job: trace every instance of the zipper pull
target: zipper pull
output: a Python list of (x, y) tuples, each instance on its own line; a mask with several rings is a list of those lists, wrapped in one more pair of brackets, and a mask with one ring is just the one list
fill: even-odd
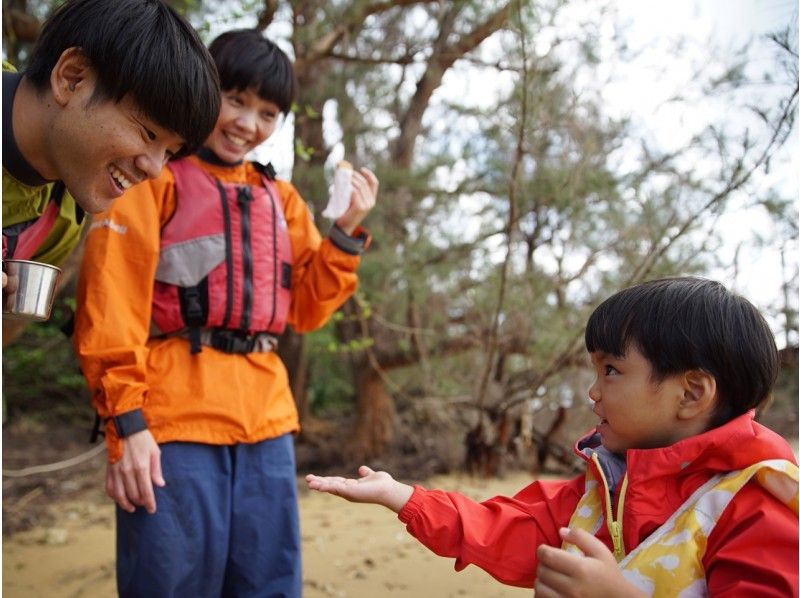
[(237, 187), (237, 201), (240, 205), (248, 203), (253, 200), (252, 193), (252, 189), (248, 186)]
[(614, 548), (613, 553), (617, 562), (621, 561), (625, 556), (622, 550), (621, 535), (621, 524), (617, 521), (611, 521), (609, 524), (609, 529)]

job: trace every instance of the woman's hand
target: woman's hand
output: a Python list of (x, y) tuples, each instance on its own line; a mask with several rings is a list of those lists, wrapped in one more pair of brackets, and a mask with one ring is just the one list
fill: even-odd
[(352, 173), (352, 190), (349, 207), (345, 213), (336, 220), (336, 225), (347, 234), (351, 235), (366, 216), (375, 206), (379, 184), (377, 177), (368, 168), (362, 168)]

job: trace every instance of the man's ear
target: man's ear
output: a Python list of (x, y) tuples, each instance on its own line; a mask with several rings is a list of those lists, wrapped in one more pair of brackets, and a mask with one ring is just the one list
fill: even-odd
[(678, 407), (678, 417), (682, 419), (692, 419), (700, 415), (711, 413), (716, 404), (717, 392), (715, 376), (703, 370), (696, 369), (687, 371), (683, 375), (683, 394)]
[(51, 89), (55, 102), (61, 106), (65, 106), (81, 87), (94, 84), (94, 70), (89, 60), (79, 48), (73, 47), (65, 50), (61, 55), (51, 71), (50, 78)]

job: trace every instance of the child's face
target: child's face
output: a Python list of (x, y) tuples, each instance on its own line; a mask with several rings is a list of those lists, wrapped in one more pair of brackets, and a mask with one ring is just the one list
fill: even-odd
[(265, 100), (252, 90), (229, 90), (222, 93), (220, 112), (216, 125), (206, 142), (206, 146), (225, 162), (236, 163), (242, 161), (246, 154), (269, 138), (275, 130), (279, 121), (280, 109), (275, 103)]
[(684, 437), (685, 433), (678, 415), (678, 409), (684, 396), (683, 375), (670, 376), (657, 383), (652, 378), (652, 368), (647, 359), (634, 348), (629, 348), (625, 356), (621, 358), (598, 351), (589, 354), (597, 378), (588, 391), (593, 404), (593, 411), (600, 419), (597, 429), (601, 436), (603, 446), (614, 453), (623, 455), (627, 449), (637, 448), (641, 449), (663, 447), (673, 444)]

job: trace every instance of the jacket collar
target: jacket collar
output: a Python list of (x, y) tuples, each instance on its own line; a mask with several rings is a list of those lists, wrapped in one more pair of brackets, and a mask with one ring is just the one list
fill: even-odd
[[(703, 471), (711, 475), (741, 469), (761, 460), (780, 458), (796, 463), (796, 459), (787, 442), (780, 436), (754, 420), (755, 412), (751, 410), (723, 425), (698, 435), (685, 439), (667, 447), (652, 449), (629, 449), (624, 457), (630, 482), (660, 477), (670, 477)], [(590, 460), (592, 451), (597, 453), (606, 475), (616, 467), (613, 461), (620, 460), (601, 448), (599, 435), (592, 431), (579, 439), (574, 449), (583, 459)]]
[(202, 161), (212, 165), (231, 168), (241, 165), (244, 161), (231, 162), (227, 162), (219, 158), (212, 150), (205, 146), (202, 146), (196, 153), (197, 157), (201, 159)]
[(2, 77), (2, 113), (4, 125), (3, 130), (2, 158), (3, 166), (14, 178), (25, 185), (33, 187), (43, 186), (49, 182), (38, 173), (23, 156), (19, 149), (13, 132), (12, 121), (12, 112), (14, 99), (23, 74), (3, 70)]

